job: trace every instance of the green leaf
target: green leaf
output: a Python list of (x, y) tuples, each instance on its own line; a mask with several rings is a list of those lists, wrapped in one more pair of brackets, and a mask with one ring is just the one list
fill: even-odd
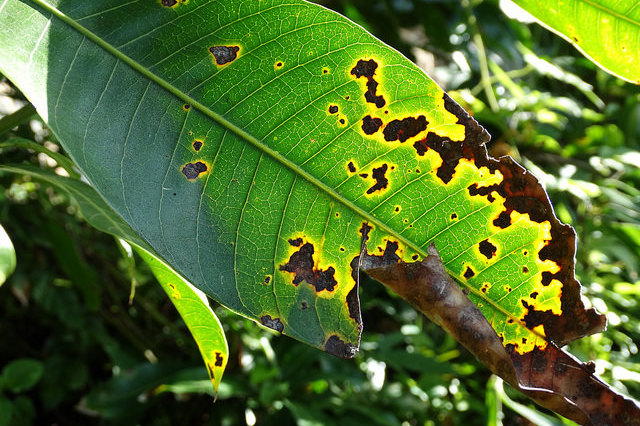
[(640, 35), (640, 10), (634, 1), (602, 0), (568, 0), (562, 1), (512, 0), (518, 5), (535, 17), (541, 25), (559, 35), (571, 43), (588, 58), (606, 71), (620, 78), (636, 84), (640, 84), (640, 51), (636, 43)]
[(12, 274), (16, 266), (16, 256), (14, 248), (10, 238), (2, 226), (0, 226), (0, 287), (5, 282), (8, 277)]
[(14, 408), (12, 402), (1, 395), (0, 396), (0, 426), (9, 426), (13, 414)]
[(25, 165), (0, 165), (0, 171), (5, 171), (33, 176), (56, 186), (66, 191), (76, 200), (85, 219), (93, 226), (98, 229), (137, 244), (139, 254), (149, 266), (190, 330), (199, 348), (206, 365), (215, 390), (217, 390), (228, 359), (228, 348), (222, 327), (218, 319), (207, 303), (206, 298), (202, 298), (196, 289), (178, 275), (168, 266), (146, 250), (151, 250), (113, 211), (91, 187), (84, 183), (70, 178), (66, 178), (36, 167)]
[(22, 358), (13, 361), (6, 365), (2, 370), (2, 379), (3, 387), (15, 393), (23, 392), (28, 390), (38, 383), (44, 372), (44, 366), (40, 361), (28, 358)]
[(30, 165), (22, 164), (0, 164), (0, 171), (2, 171), (31, 176), (60, 188), (69, 194), (77, 203), (83, 216), (87, 222), (97, 229), (110, 234), (118, 236), (134, 244), (149, 250), (151, 250), (147, 243), (140, 239), (138, 235), (112, 210), (96, 192), (93, 188), (85, 183), (75, 179), (67, 178), (41, 168)]
[(499, 162), (487, 157), (484, 145), (489, 135), (422, 72), (405, 58), (340, 15), (300, 0), (151, 2), (22, 1), (6, 0), (1, 10), (0, 70), (20, 87), (59, 138), (88, 180), (135, 232), (189, 282), (228, 307), (271, 328), (345, 358), (354, 355), (362, 331), (357, 278), (362, 251), (407, 263), (425, 257), (430, 243), (437, 245), (448, 272), (468, 291), (506, 345), (523, 354), (545, 346), (548, 338), (562, 344), (603, 328), (605, 319), (581, 305), (579, 284), (573, 276), (574, 232), (556, 220), (545, 192), (534, 177), (508, 158)]
[(44, 153), (52, 159), (70, 175), (75, 178), (79, 178), (78, 173), (74, 170), (72, 161), (62, 154), (51, 150), (47, 148), (43, 145), (27, 139), (18, 137), (14, 137), (0, 143), (0, 149), (5, 150), (5, 149), (20, 148), (32, 150), (36, 152)]
[(156, 258), (143, 250), (138, 250), (138, 253), (149, 266), (164, 290), (167, 294), (185, 322), (198, 346), (202, 357), (206, 365), (209, 376), (213, 384), (214, 391), (217, 392), (222, 376), (228, 360), (228, 346), (221, 323), (209, 305), (205, 295), (186, 281), (171, 269)]

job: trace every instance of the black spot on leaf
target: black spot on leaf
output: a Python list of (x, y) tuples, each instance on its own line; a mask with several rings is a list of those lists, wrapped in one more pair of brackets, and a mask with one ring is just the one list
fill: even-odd
[(330, 114), (336, 114), (339, 110), (338, 106), (334, 105), (330, 105), (328, 110)]
[(378, 65), (376, 61), (372, 59), (367, 61), (363, 60), (359, 60), (356, 65), (351, 71), (351, 74), (356, 76), (356, 78), (364, 77), (369, 78), (373, 78)]
[(299, 238), (295, 239), (289, 239), (288, 241), (290, 245), (295, 247), (299, 247), (302, 245), (303, 241), (303, 239), (302, 238)]
[(237, 58), (237, 54), (239, 50), (239, 46), (213, 46), (208, 49), (214, 57), (217, 65), (223, 65), (229, 63), (233, 61)]
[(373, 79), (378, 65), (373, 59), (367, 61), (363, 60), (359, 60), (355, 67), (351, 70), (351, 74), (356, 76), (356, 78), (364, 77), (367, 78), (367, 90), (365, 93), (365, 98), (368, 103), (373, 103), (379, 108), (383, 107), (386, 103), (382, 95), (377, 95), (378, 82)]
[(220, 352), (216, 352), (216, 356), (215, 365), (217, 367), (221, 367), (223, 364), (224, 358)]
[(356, 349), (354, 345), (350, 343), (346, 343), (335, 334), (331, 335), (325, 344), (325, 351), (330, 354), (338, 357), (347, 359), (351, 358), (355, 355)]
[(383, 124), (382, 120), (379, 118), (372, 118), (369, 114), (363, 118), (361, 127), (365, 134), (370, 135), (376, 133)]
[(279, 332), (282, 333), (284, 329), (284, 325), (280, 320), (279, 318), (273, 318), (269, 315), (265, 315), (260, 318), (261, 323), (266, 327), (270, 328)]
[(341, 124), (345, 124), (345, 120), (344, 119), (340, 119), (339, 121)]
[(192, 180), (196, 179), (200, 173), (207, 171), (207, 165), (202, 162), (197, 162), (195, 163), (188, 163), (182, 168), (182, 172), (187, 179)]
[(308, 307), (308, 302), (306, 301), (302, 301), (301, 304), (301, 308), (302, 310), (306, 310)]
[(368, 178), (368, 174), (366, 173), (361, 173), (359, 176), (364, 179)]
[(511, 225), (511, 220), (509, 212), (505, 211), (504, 211), (500, 213), (500, 214), (493, 222), (494, 225), (502, 229), (504, 229)]
[(188, 111), (191, 107), (191, 105), (189, 104), (184, 104), (183, 106), (183, 110)]
[(172, 7), (176, 5), (178, 3), (177, 0), (162, 0), (161, 2), (162, 6), (167, 7)]
[(195, 151), (199, 151), (202, 147), (204, 142), (197, 140), (193, 142), (192, 145)]
[(347, 166), (349, 172), (354, 173), (356, 172), (356, 168), (353, 162), (349, 162)]
[[(289, 260), (286, 264), (280, 266), (280, 270), (294, 274), (293, 285), (299, 285), (303, 280), (314, 286), (316, 291), (319, 292), (324, 290), (333, 291), (337, 283), (334, 277), (335, 269), (331, 266), (324, 270), (316, 269), (313, 258), (314, 250), (314, 246), (310, 243), (304, 243), (299, 250), (292, 254)], [(289, 240), (291, 245), (298, 247), (298, 245), (292, 244), (292, 240)], [(300, 239), (293, 241), (297, 243)]]
[(269, 284), (270, 282), (272, 277), (269, 275), (267, 275), (264, 280), (265, 285), (266, 284)]
[(383, 165), (379, 167), (372, 170), (372, 177), (377, 181), (372, 187), (367, 190), (367, 194), (371, 194), (376, 191), (385, 189), (388, 185), (388, 180), (385, 176), (386, 172), (388, 168), (387, 164), (383, 164)]
[(467, 280), (468, 279), (472, 278), (475, 274), (475, 273), (468, 265), (467, 268), (465, 272), (464, 271), (464, 276)]
[(453, 220), (455, 220), (459, 217), (458, 216), (456, 213), (452, 213), (450, 217), (452, 221)]
[(480, 253), (484, 255), (488, 259), (490, 259), (496, 254), (497, 250), (496, 246), (491, 243), (487, 238), (479, 243), (479, 249)]
[(410, 138), (415, 136), (427, 128), (428, 122), (425, 117), (422, 115), (417, 118), (411, 117), (404, 118), (403, 120), (394, 120), (388, 123), (383, 131), (384, 137), (386, 141), (392, 141), (399, 140), (400, 142), (404, 142)]

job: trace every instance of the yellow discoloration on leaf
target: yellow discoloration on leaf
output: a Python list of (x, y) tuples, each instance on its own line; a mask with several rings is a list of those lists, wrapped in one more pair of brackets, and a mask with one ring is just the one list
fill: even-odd
[(175, 285), (171, 283), (168, 283), (168, 285), (171, 289), (171, 297), (178, 300), (182, 298), (181, 294), (177, 289)]

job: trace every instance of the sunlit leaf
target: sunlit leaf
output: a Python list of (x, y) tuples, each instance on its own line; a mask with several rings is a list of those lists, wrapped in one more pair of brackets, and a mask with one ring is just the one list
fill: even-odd
[(361, 329), (357, 276), (364, 229), (368, 232), (367, 250), (408, 262), (426, 256), (429, 243), (436, 243), (448, 272), (464, 287), (507, 346), (521, 354), (544, 348), (551, 339), (562, 344), (604, 328), (604, 319), (581, 304), (579, 283), (573, 278), (574, 231), (556, 220), (546, 195), (535, 178), (509, 159), (498, 162), (486, 156), (487, 133), (416, 66), (348, 20), (321, 7), (298, 0), (283, 1), (87, 2), (74, 0), (40, 1), (7, 0), (1, 10), (0, 69), (26, 93), (90, 182), (132, 229), (189, 282), (230, 308), (276, 330), (342, 357), (352, 357), (358, 346)]
[(635, 1), (603, 0), (553, 0), (549, 1), (529, 0), (512, 0), (535, 17), (539, 23), (569, 41), (581, 52), (599, 66), (610, 73), (633, 83), (640, 84), (640, 51), (636, 43), (640, 35), (640, 9)]
[(204, 294), (192, 286), (167, 266), (148, 253), (138, 249), (138, 253), (147, 263), (185, 322), (198, 346), (214, 388), (217, 392), (228, 358), (228, 347), (222, 326), (216, 315), (211, 309)]

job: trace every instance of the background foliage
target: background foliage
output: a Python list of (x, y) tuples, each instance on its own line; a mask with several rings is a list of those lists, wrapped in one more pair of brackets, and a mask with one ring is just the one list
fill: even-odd
[[(264, 329), (221, 308), (216, 308), (229, 339), (230, 358), (216, 403), (212, 405), (211, 387), (197, 348), (172, 305), (140, 259), (130, 256), (113, 238), (88, 227), (66, 195), (26, 177), (3, 173), (0, 177), (0, 222), (12, 239), (18, 258), (17, 269), (0, 290), (0, 425), (9, 424), (328, 424), (338, 419), (345, 424), (519, 424), (563, 421), (556, 417), (525, 410), (531, 403), (511, 393), (456, 342), (374, 281), (366, 280), (360, 291), (365, 328), (360, 354), (352, 361), (341, 360)], [(493, 156), (511, 154), (544, 181), (561, 220), (573, 224), (579, 236), (577, 273), (591, 302), (608, 316), (608, 331), (572, 344), (569, 350), (583, 361), (594, 360), (597, 373), (623, 393), (640, 399), (640, 365), (635, 342), (640, 341), (640, 207), (640, 89), (604, 73), (561, 39), (538, 26), (506, 18), (498, 1), (394, 0), (347, 0), (321, 2), (356, 21), (418, 63), (481, 122), (494, 137), (489, 146)], [(0, 144), (14, 136), (31, 139), (57, 152), (62, 149), (37, 118), (0, 135)], [(48, 156), (23, 149), (1, 148), (1, 163), (25, 162), (63, 172)], [(23, 104), (21, 95), (4, 79), (0, 85), (0, 114), (8, 114)], [(132, 283), (136, 284), (135, 298), (129, 302)]]

